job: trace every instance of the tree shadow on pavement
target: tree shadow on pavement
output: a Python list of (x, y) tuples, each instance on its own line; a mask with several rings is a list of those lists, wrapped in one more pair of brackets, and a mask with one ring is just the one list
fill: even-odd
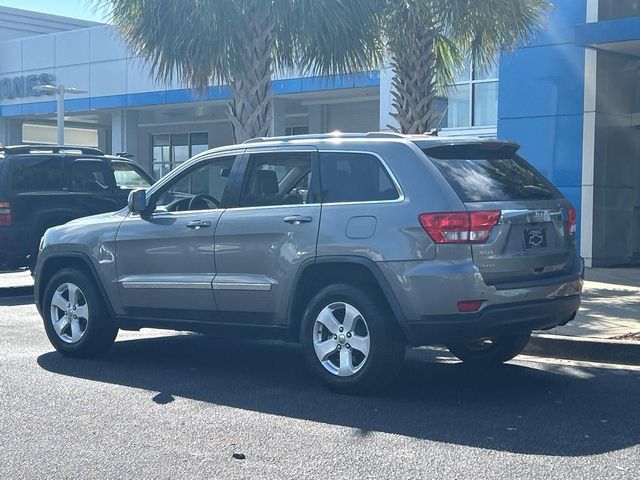
[(640, 371), (563, 366), (544, 363), (514, 363), (487, 370), (473, 369), (453, 361), (443, 352), (428, 350), (411, 350), (395, 385), (387, 392), (365, 397), (337, 395), (322, 388), (306, 370), (298, 346), (265, 342), (231, 342), (198, 335), (181, 335), (117, 342), (108, 357), (96, 360), (69, 359), (53, 351), (38, 357), (39, 366), (53, 373), (151, 391), (149, 401), (156, 409), (178, 397), (260, 412), (354, 428), (363, 436), (371, 432), (383, 432), (436, 441), (516, 453), (573, 456), (599, 454), (640, 444), (640, 401)]

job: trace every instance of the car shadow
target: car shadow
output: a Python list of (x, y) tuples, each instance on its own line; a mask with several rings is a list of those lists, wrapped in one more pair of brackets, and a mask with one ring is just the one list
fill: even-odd
[(630, 447), (640, 443), (640, 431), (637, 421), (640, 416), (640, 375), (639, 371), (564, 366), (542, 363), (524, 363), (508, 364), (489, 370), (474, 369), (455, 362), (443, 351), (421, 349), (409, 351), (404, 367), (393, 388), (383, 393), (369, 396), (348, 396), (335, 394), (322, 388), (307, 371), (298, 346), (269, 342), (233, 342), (196, 335), (180, 335), (117, 342), (108, 357), (94, 360), (69, 359), (53, 351), (38, 357), (38, 364), (47, 371), (67, 376), (143, 389), (151, 392), (149, 401), (161, 405), (180, 397), (259, 412), (350, 427), (364, 437), (371, 432), (383, 432), (436, 441), (516, 453), (573, 456), (592, 455)]

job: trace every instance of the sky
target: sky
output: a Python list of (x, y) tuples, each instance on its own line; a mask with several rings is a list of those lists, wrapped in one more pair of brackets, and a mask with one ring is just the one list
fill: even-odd
[(88, 0), (0, 0), (0, 6), (4, 6), (36, 11), (75, 18), (100, 22), (105, 20), (100, 12), (93, 12), (93, 3)]

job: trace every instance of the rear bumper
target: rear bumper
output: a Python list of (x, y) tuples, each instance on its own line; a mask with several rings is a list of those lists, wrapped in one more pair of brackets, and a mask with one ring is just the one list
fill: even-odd
[(475, 314), (454, 314), (450, 315), (426, 316), (419, 321), (410, 321), (405, 324), (405, 331), (409, 341), (412, 346), (447, 343), (472, 340), (478, 338), (527, 333), (534, 330), (542, 330), (552, 328), (566, 323), (574, 318), (580, 306), (580, 295), (574, 295), (555, 299), (490, 306)]
[[(528, 331), (552, 328), (569, 321), (579, 309), (583, 279), (583, 263), (581, 258), (576, 254), (571, 270), (563, 275), (498, 286), (487, 284), (478, 269), (470, 259), (458, 261), (434, 260), (407, 262), (383, 262), (379, 264), (404, 315), (398, 319), (410, 345), (438, 344), (510, 333), (523, 333)], [(482, 300), (482, 307), (477, 313), (458, 313), (458, 301)]]

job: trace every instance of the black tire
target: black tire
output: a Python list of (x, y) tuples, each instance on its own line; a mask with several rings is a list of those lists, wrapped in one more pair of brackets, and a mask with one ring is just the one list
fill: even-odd
[[(110, 349), (118, 333), (118, 328), (93, 280), (80, 270), (72, 268), (65, 268), (54, 275), (49, 282), (45, 290), (42, 306), (42, 314), (45, 330), (50, 341), (55, 349), (66, 356), (75, 357), (95, 357), (103, 355)], [(53, 325), (51, 306), (54, 294), (62, 285), (72, 283), (79, 288), (88, 309), (88, 318), (84, 324), (84, 330), (81, 338), (76, 343), (66, 343), (56, 332)]]
[(528, 343), (530, 338), (531, 332), (526, 334), (505, 336), (493, 338), (488, 342), (481, 346), (480, 344), (481, 340), (472, 342), (451, 344), (447, 346), (451, 353), (464, 362), (472, 365), (487, 366), (493, 366), (501, 364), (512, 359), (522, 352)]
[[(370, 291), (345, 284), (335, 284), (323, 288), (309, 301), (302, 320), (300, 332), (300, 339), (305, 360), (309, 368), (328, 388), (339, 393), (356, 394), (371, 392), (386, 388), (395, 377), (404, 357), (406, 343), (388, 306)], [(369, 342), (369, 353), (356, 373), (345, 377), (332, 373), (324, 367), (315, 352), (314, 341), (316, 318), (324, 308), (342, 302), (352, 305), (361, 313), (361, 318), (366, 320)], [(358, 351), (353, 350), (353, 359)]]

